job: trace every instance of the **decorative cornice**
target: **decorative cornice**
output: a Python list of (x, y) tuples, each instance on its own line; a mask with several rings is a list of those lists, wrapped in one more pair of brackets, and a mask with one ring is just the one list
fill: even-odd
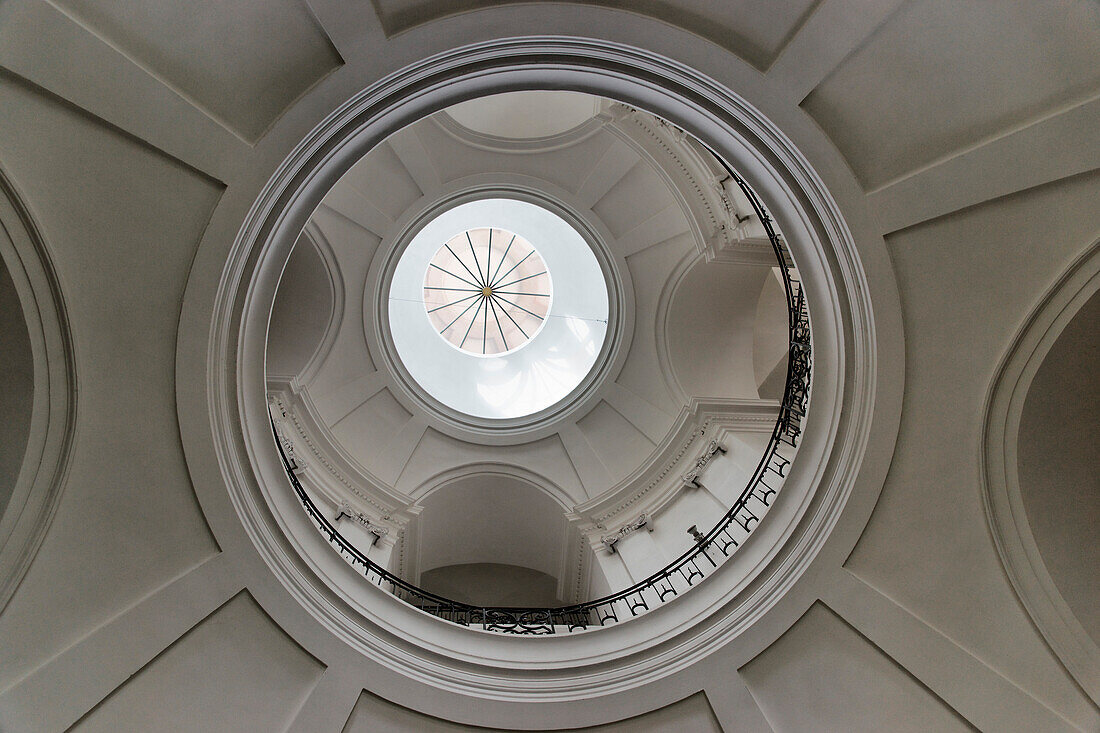
[[(319, 467), (323, 467), (325, 471), (355, 496), (376, 509), (382, 514), (384, 520), (392, 520), (395, 514), (405, 507), (384, 503), (367, 492), (357, 483), (348, 478), (332, 461), (311, 436), (311, 431), (299, 412), (299, 403), (308, 397), (308, 390), (304, 389), (296, 395), (297, 399), (292, 402), (290, 407), (287, 407), (282, 397), (272, 397), (283, 406), (283, 417), (293, 426), (295, 441), (299, 440), (309, 450), (309, 454)], [(297, 452), (298, 460), (302, 457), (301, 452)]]
[(679, 443), (679, 447), (671, 457), (644, 487), (632, 494), (625, 500), (620, 502), (612, 508), (593, 518), (594, 522), (599, 526), (605, 524), (610, 519), (638, 502), (657, 486), (672, 472), (683, 456), (699, 437), (705, 433), (711, 420), (707, 419), (698, 428), (693, 430)]
[[(396, 524), (397, 534), (394, 544), (403, 550), (404, 542), (404, 523), (395, 517), (393, 512), (366, 497), (341, 477), (339, 473), (320, 457), (319, 453), (303, 432), (298, 422), (295, 410), (287, 406), (282, 394), (269, 394), (269, 411), (273, 420), (274, 430), (285, 455), (290, 462), (292, 470), (303, 480), (309, 475), (314, 488), (331, 501), (336, 501), (339, 511), (334, 520), (338, 522), (342, 517), (346, 516), (356, 521), (375, 537), (372, 545), (389, 534), (389, 528), (379, 523), (379, 520)], [(300, 452), (296, 450), (295, 440), (299, 438), (311, 449), (310, 453), (327, 469), (328, 473), (339, 480), (359, 497), (382, 511), (383, 515), (381, 520), (372, 519), (364, 512), (354, 507), (345, 499), (332, 497), (332, 492), (318, 489), (318, 484), (313, 466), (306, 462)], [(296, 428), (296, 435), (289, 434), (291, 424)]]
[(651, 114), (626, 105), (618, 105), (625, 110), (617, 115), (618, 127), (628, 133), (624, 123), (628, 122), (644, 135), (649, 143), (656, 146), (664, 155), (666, 163), (670, 163), (680, 179), (694, 192), (696, 202), (702, 205), (706, 218), (708, 231), (716, 231), (722, 223), (715, 206), (708, 195), (706, 189), (699, 181), (713, 178), (709, 175), (702, 177), (696, 175), (699, 171), (692, 171), (684, 159), (682, 149), (685, 144), (686, 134), (683, 130)]
[(732, 238), (716, 234), (708, 243), (703, 253), (706, 261), (730, 264), (769, 267), (776, 267), (778, 263), (774, 249), (768, 239), (757, 237), (746, 237)]
[[(774, 253), (765, 232), (749, 237), (748, 228), (754, 216), (750, 205), (738, 206), (738, 190), (732, 178), (713, 161), (708, 160), (709, 154), (696, 148), (684, 130), (660, 117), (624, 104), (617, 103), (612, 106), (613, 122), (619, 130), (628, 135), (634, 130), (639, 131), (650, 148), (655, 148), (662, 154), (654, 159), (676, 176), (679, 191), (691, 191), (695, 195), (684, 201), (693, 212), (704, 239), (702, 246), (708, 262), (715, 259), (713, 255), (728, 250), (732, 253), (717, 260), (754, 265), (775, 264)], [(758, 240), (767, 245), (765, 257), (738, 257), (754, 250)], [(745, 253), (740, 251), (743, 243), (749, 247)]]
[(716, 453), (726, 454), (727, 450), (720, 445), (717, 440), (712, 439), (706, 447), (702, 455), (697, 459), (695, 463), (681, 478), (685, 485), (700, 486), (698, 479), (701, 472), (712, 460)]
[(269, 411), (274, 422), (276, 436), (293, 470), (298, 470), (304, 466), (304, 462), (300, 460), (295, 448), (294, 440), (287, 433), (287, 421), (291, 419), (287, 407), (280, 397), (273, 395), (269, 395)]
[[(648, 525), (649, 519), (645, 513), (642, 513), (632, 521), (622, 526), (614, 533), (600, 537), (600, 541), (610, 553), (615, 553), (615, 545), (622, 539), (627, 536)], [(650, 532), (653, 528), (648, 528)]]
[(363, 513), (354, 509), (348, 502), (342, 501), (339, 506), (339, 511), (334, 521), (338, 522), (341, 518), (346, 516), (362, 525), (366, 530), (375, 536), (375, 542), (389, 533), (388, 528), (378, 525)]
[[(598, 499), (578, 507), (577, 512), (598, 511), (589, 518), (597, 526), (605, 526), (612, 518), (645, 499), (675, 471), (680, 462), (700, 437), (711, 434), (718, 428), (728, 432), (749, 432), (770, 433), (774, 427), (779, 407), (778, 402), (771, 400), (693, 400), (679, 418), (680, 426), (671, 432), (670, 445), (678, 446), (670, 452), (667, 448), (662, 454), (665, 458), (661, 468), (654, 473), (652, 467), (641, 474), (650, 478), (625, 498), (608, 507)], [(659, 496), (650, 498), (646, 510), (651, 516), (664, 506), (671, 494), (681, 487), (682, 483), (669, 483)], [(623, 495), (623, 488), (604, 495)], [(628, 481), (624, 487), (632, 484)]]

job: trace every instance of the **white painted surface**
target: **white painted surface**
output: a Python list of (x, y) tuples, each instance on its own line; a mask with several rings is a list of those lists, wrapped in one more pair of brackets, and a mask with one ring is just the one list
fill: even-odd
[[(385, 1), (378, 17), (360, 4), (318, 0), (282, 38), (329, 36), (345, 64), (299, 98), (311, 73), (285, 79), (254, 63), (282, 47), (247, 21), (218, 24), (221, 13), (159, 12), (173, 21), (139, 25), (131, 37), (43, 3), (0, 6), (0, 62), (4, 67), (1, 164), (18, 184), (54, 257), (74, 336), (80, 399), (76, 448), (46, 540), (0, 620), (0, 715), (5, 723), (33, 700), (62, 701), (71, 717), (40, 729), (64, 729), (102, 700), (123, 701), (119, 721), (155, 706), (161, 697), (113, 687), (149, 662), (125, 650), (162, 652), (187, 631), (186, 615), (223, 591), (202, 563), (219, 549), (226, 558), (224, 577), (248, 588), (270, 619), (327, 668), (302, 715), (324, 708), (336, 714), (297, 721), (299, 730), (339, 730), (355, 708), (354, 724), (373, 729), (436, 721), (510, 729), (592, 726), (663, 708), (680, 731), (696, 719), (676, 703), (704, 694), (724, 730), (782, 728), (793, 719), (856, 725), (856, 714), (939, 723), (946, 703), (978, 729), (1097, 729), (1100, 714), (1043, 640), (1006, 579), (980, 500), (980, 410), (995, 365), (1032, 307), (1073, 258), (1095, 242), (1097, 185), (1083, 96), (1093, 95), (1097, 28), (1088, 2), (1040, 12), (1025, 4), (968, 7), (962, 24), (955, 4), (905, 3), (899, 16), (844, 0), (782, 3), (765, 25), (730, 34), (729, 9), (668, 3), (631, 13), (595, 4), (471, 3), (459, 14), (450, 3)], [(211, 445), (207, 341), (227, 246), (280, 160), (336, 105), (402, 64), (470, 42), (528, 35), (542, 33), (608, 40), (655, 50), (736, 88), (792, 140), (831, 191), (855, 233), (874, 307), (883, 362), (875, 365), (880, 394), (906, 395), (900, 433), (874, 434), (848, 506), (816, 569), (788, 588), (784, 602), (712, 653), (670, 673), (662, 682), (565, 703), (500, 701), (496, 677), (475, 693), (397, 673), (320, 624), (274, 576), (241, 526)], [(220, 722), (250, 708), (258, 666), (223, 675), (203, 720)], [(836, 633), (837, 621), (801, 646), (792, 625), (821, 596), (852, 630)], [(237, 128), (266, 131), (255, 146), (245, 144), (204, 109), (210, 98), (228, 103)], [(198, 700), (216, 676), (190, 677), (166, 666), (165, 689)], [(888, 196), (867, 196), (850, 171), (873, 187), (958, 150)], [(80, 649), (90, 650), (85, 671), (113, 661), (109, 681), (61, 672)], [(272, 86), (268, 100), (296, 100), (281, 117), (237, 94)], [(218, 83), (179, 95), (193, 68), (218, 67)], [(221, 64), (223, 29), (230, 29), (249, 64)], [(736, 670), (759, 656), (776, 674), (757, 675), (750, 695)], [(149, 603), (188, 577), (187, 605)], [(296, 653), (276, 664), (284, 670), (312, 668)], [(861, 578), (844, 584), (829, 574), (847, 565)], [(133, 609), (150, 609), (148, 623), (124, 624)], [(495, 654), (494, 644), (471, 635), (477, 654)], [(1046, 131), (1016, 125), (1045, 119), (1061, 121)], [(359, 375), (326, 375), (332, 391)], [(853, 692), (839, 685), (864, 680), (869, 669), (882, 671)], [(790, 705), (791, 679), (803, 695), (801, 710)], [(1056, 135), (1067, 115), (1074, 117), (1073, 136)], [(646, 369), (635, 369), (637, 385), (657, 383)], [(283, 638), (258, 660), (270, 664)], [(902, 229), (884, 245), (880, 233)]]
[(599, 101), (588, 95), (570, 92), (540, 91), (526, 91), (509, 94), (489, 96), (449, 107), (446, 113), (460, 124), (478, 133), (509, 139), (525, 139), (547, 137), (566, 132), (592, 118), (599, 110)]

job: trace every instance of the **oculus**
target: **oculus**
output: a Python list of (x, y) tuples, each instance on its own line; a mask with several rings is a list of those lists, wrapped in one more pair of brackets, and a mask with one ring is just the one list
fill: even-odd
[(480, 227), (455, 235), (435, 253), (425, 273), (423, 300), (431, 324), (444, 340), (466, 353), (488, 357), (509, 353), (525, 346), (541, 331), (551, 308), (552, 288), (550, 276), (542, 257), (526, 240), (507, 230), (490, 227)]
[(459, 415), (486, 420), (513, 420), (535, 415), (568, 399), (596, 366), (608, 331), (609, 293), (605, 275), (587, 239), (561, 216), (537, 204), (510, 198), (485, 198), (458, 204), (431, 217), (409, 238), (394, 267), (384, 315), (393, 349), (414, 389)]

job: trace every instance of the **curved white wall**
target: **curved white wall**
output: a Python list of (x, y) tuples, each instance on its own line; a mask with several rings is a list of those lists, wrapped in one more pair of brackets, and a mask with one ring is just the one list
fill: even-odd
[[(686, 394), (698, 397), (729, 397), (752, 398), (757, 396), (755, 373), (754, 327), (757, 319), (757, 304), (766, 278), (773, 277), (768, 267), (743, 268), (723, 263), (708, 263), (700, 259), (684, 276), (673, 297), (666, 326), (670, 357), (678, 382)], [(786, 324), (782, 339), (786, 340)]]
[(419, 586), (425, 590), (462, 603), (495, 607), (554, 607), (564, 605), (557, 595), (558, 581), (556, 577), (531, 569), (503, 563), (466, 563), (439, 567), (420, 575)]
[(480, 98), (476, 101), (460, 103), (449, 108), (446, 113), (457, 122), (470, 130), (485, 135), (509, 139), (529, 139), (547, 137), (567, 132), (589, 120), (599, 112), (600, 100), (592, 96), (571, 92), (535, 90)]
[(559, 578), (565, 539), (565, 523), (561, 505), (539, 489), (525, 482), (503, 474), (482, 474), (466, 477), (440, 487), (419, 502), (423, 508), (416, 520), (416, 530), (419, 540), (419, 573), (445, 566), (478, 563), (497, 563), (529, 568)]

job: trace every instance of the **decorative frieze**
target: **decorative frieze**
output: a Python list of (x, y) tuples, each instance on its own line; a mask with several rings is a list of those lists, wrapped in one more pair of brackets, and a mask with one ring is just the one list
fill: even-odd
[(337, 522), (343, 517), (347, 517), (359, 523), (370, 533), (374, 535), (374, 539), (372, 545), (377, 543), (377, 541), (388, 534), (388, 528), (379, 525), (371, 521), (369, 517), (356, 510), (347, 502), (341, 502), (339, 512), (335, 518)]
[(699, 477), (702, 471), (713, 459), (716, 454), (724, 454), (728, 451), (715, 440), (711, 440), (693, 466), (681, 477), (685, 485), (691, 486), (695, 488), (701, 488)]
[[(374, 507), (389, 521), (395, 509), (383, 503), (374, 495), (374, 491), (362, 488), (357, 481), (353, 481), (340, 470), (329, 457), (329, 453), (315, 442), (311, 437), (311, 432), (317, 429), (318, 422), (315, 416), (315, 408), (309, 407), (308, 403), (298, 403), (295, 409), (286, 408), (281, 398), (272, 396), (272, 401), (279, 405), (287, 422), (286, 429), (288, 435), (293, 434), (294, 440), (299, 441), (302, 446), (301, 457), (310, 457), (313, 464), (334, 478), (356, 497)], [(307, 394), (304, 390), (296, 399), (301, 400)], [(300, 412), (306, 413), (309, 417), (304, 421)], [(304, 462), (299, 460), (298, 465), (305, 466)]]
[[(648, 525), (648, 519), (647, 514), (643, 513), (638, 516), (635, 520), (621, 527), (615, 532), (611, 534), (602, 536), (601, 541), (610, 553), (616, 553), (615, 546), (620, 540), (638, 530)], [(650, 527), (649, 531), (653, 531)]]
[(280, 399), (272, 396), (269, 400), (269, 413), (273, 421), (275, 433), (284, 454), (292, 470), (297, 470), (303, 465), (300, 461), (293, 440), (290, 436), (286, 421), (289, 419), (288, 411)]

